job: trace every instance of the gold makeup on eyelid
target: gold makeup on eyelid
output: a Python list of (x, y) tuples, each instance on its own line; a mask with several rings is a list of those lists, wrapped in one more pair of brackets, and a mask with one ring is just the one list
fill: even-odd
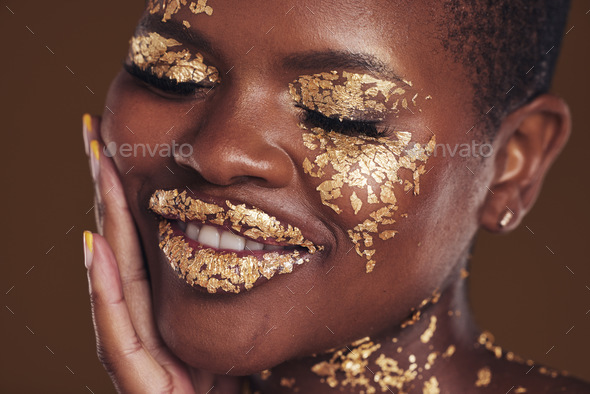
[[(311, 158), (305, 157), (302, 164), (305, 173), (314, 178), (321, 178), (322, 182), (317, 187), (322, 203), (340, 214), (347, 200), (356, 216), (365, 208), (370, 212), (365, 219), (347, 232), (358, 255), (366, 259), (366, 272), (370, 274), (376, 263), (374, 256), (376, 251), (373, 247), (375, 235), (382, 240), (392, 239), (398, 231), (389, 227), (395, 223), (394, 214), (398, 207), (393, 185), (402, 185), (406, 191), (413, 189), (415, 195), (420, 194), (419, 177), (426, 172), (425, 165), (436, 144), (434, 134), (427, 144), (411, 143), (411, 132), (395, 131), (393, 138), (387, 137), (350, 136), (317, 127), (309, 129), (303, 124), (299, 124), (304, 131), (302, 136), (304, 145), (316, 156)], [(294, 101), (304, 108), (318, 112), (327, 117), (336, 117), (341, 120), (355, 120), (360, 114), (364, 119), (368, 116), (382, 120), (391, 112), (399, 112), (399, 107), (408, 108), (407, 91), (392, 81), (385, 81), (366, 74), (332, 71), (310, 75), (303, 75), (289, 85), (289, 91)], [(403, 179), (397, 174), (402, 168), (412, 172), (412, 180)], [(370, 206), (379, 202), (386, 206), (371, 211)], [(348, 197), (344, 196), (343, 189), (347, 185), (352, 191)], [(417, 93), (409, 98), (412, 105), (416, 105)], [(378, 184), (377, 191), (368, 183), (372, 180)], [(412, 86), (411, 81), (404, 81), (405, 85)]]
[[(355, 120), (362, 116), (370, 116), (377, 120), (383, 120), (388, 113), (399, 113), (400, 107), (408, 110), (408, 96), (406, 90), (394, 82), (376, 78), (368, 74), (362, 74), (346, 72), (331, 71), (312, 75), (302, 75), (296, 80), (289, 84), (290, 93), (295, 101), (304, 108), (316, 111), (327, 117), (336, 117), (340, 120)], [(413, 106), (417, 106), (416, 100), (419, 93), (415, 93), (410, 99)], [(411, 86), (410, 82), (404, 81), (407, 85)]]
[(188, 5), (188, 9), (194, 14), (199, 14), (204, 13), (207, 15), (211, 16), (213, 12), (213, 8), (207, 4), (207, 0), (198, 0), (197, 2), (191, 1), (189, 5), (189, 0), (149, 0), (147, 6), (148, 12), (153, 15), (163, 10), (163, 16), (161, 21), (165, 22), (169, 20), (184, 7)]
[(218, 70), (212, 66), (207, 66), (203, 61), (203, 55), (199, 53), (193, 54), (187, 49), (175, 51), (169, 49), (183, 45), (175, 39), (166, 38), (155, 32), (151, 32), (144, 35), (137, 35), (131, 38), (129, 50), (129, 60), (142, 70), (150, 72), (160, 78), (165, 77), (180, 83), (190, 82), (195, 83), (209, 82), (214, 83), (219, 83), (220, 81)]

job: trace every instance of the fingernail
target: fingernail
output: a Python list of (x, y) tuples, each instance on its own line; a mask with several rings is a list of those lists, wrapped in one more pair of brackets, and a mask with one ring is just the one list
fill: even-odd
[(86, 268), (89, 269), (91, 265), (93, 258), (93, 251), (94, 247), (93, 242), (93, 236), (91, 232), (89, 231), (84, 231), (83, 235), (84, 249), (84, 263)]
[(89, 145), (88, 136), (92, 131), (92, 120), (91, 115), (87, 114), (83, 114), (83, 136), (85, 151), (88, 156), (89, 154)]
[(92, 140), (90, 144), (91, 156), (90, 154), (91, 166), (91, 170), (93, 178), (96, 181), (98, 178), (100, 166), (99, 165), (100, 155), (100, 151), (99, 142), (96, 140)]

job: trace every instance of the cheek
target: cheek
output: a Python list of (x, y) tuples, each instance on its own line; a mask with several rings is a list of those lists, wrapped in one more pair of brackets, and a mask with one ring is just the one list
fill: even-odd
[(379, 257), (376, 252), (378, 243), (392, 239), (398, 232), (397, 222), (404, 219), (408, 213), (404, 211), (410, 203), (409, 198), (420, 193), (420, 176), (426, 172), (425, 165), (435, 145), (434, 137), (426, 144), (410, 143), (411, 134), (399, 132), (395, 140), (345, 136), (334, 132), (328, 132), (316, 128), (303, 134), (304, 143), (310, 154), (303, 161), (304, 172), (320, 182), (315, 189), (319, 192), (322, 203), (338, 215), (336, 221), (342, 224), (357, 254), (365, 259), (367, 274), (373, 270)]
[(185, 113), (192, 107), (190, 102), (171, 102), (162, 98), (134, 81), (123, 71), (114, 79), (108, 94), (101, 127), (101, 136), (121, 174), (127, 174), (128, 169), (134, 168), (128, 173), (131, 177), (155, 175), (163, 169), (167, 171), (163, 164), (172, 159), (172, 152), (179, 152), (180, 147), (184, 142), (178, 136), (178, 132), (184, 129), (183, 119), (180, 115)]

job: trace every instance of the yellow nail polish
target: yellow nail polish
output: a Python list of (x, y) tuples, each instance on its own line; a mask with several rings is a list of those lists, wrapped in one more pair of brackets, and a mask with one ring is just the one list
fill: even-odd
[(93, 140), (90, 144), (91, 149), (97, 161), (100, 159), (99, 144), (97, 140)]
[(90, 269), (93, 259), (93, 248), (94, 250), (93, 241), (93, 236), (91, 232), (89, 231), (84, 231), (83, 235), (84, 249), (84, 264), (87, 269)]
[(84, 238), (85, 244), (91, 254), (93, 251), (93, 236), (91, 232), (89, 231), (84, 231)]
[(92, 132), (92, 119), (90, 114), (84, 114), (83, 117), (83, 124), (85, 125), (87, 132)]

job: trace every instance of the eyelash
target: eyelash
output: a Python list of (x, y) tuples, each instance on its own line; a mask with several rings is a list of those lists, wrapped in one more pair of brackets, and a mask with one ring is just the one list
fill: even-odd
[(392, 129), (386, 126), (380, 126), (378, 121), (349, 120), (327, 117), (316, 111), (303, 107), (297, 106), (303, 110), (300, 117), (303, 123), (329, 131), (333, 131), (344, 135), (355, 136), (362, 135), (375, 138), (388, 137), (392, 135)]
[(149, 71), (143, 70), (133, 63), (129, 64), (125, 63), (123, 66), (126, 71), (132, 76), (160, 91), (169, 94), (181, 97), (188, 97), (196, 94), (199, 89), (204, 89), (209, 87), (197, 83), (189, 82), (185, 82), (179, 83), (167, 77), (159, 77)]

